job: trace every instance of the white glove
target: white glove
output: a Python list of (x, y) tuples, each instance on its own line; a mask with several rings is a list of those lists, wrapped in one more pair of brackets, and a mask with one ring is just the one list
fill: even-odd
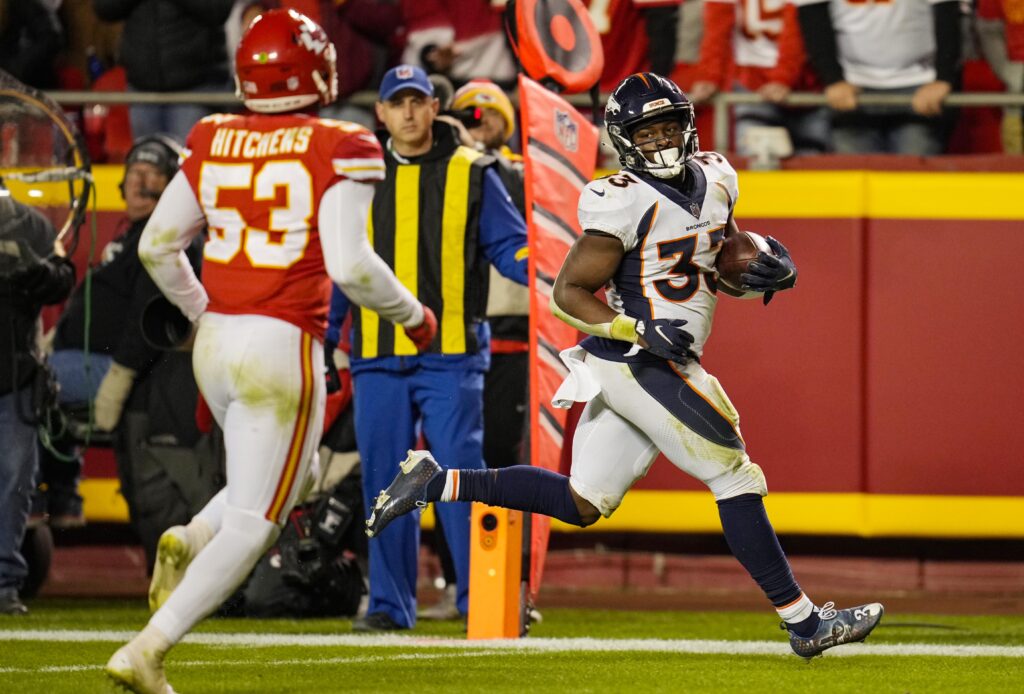
[(133, 386), (136, 375), (135, 371), (117, 363), (113, 362), (100, 384), (94, 402), (94, 423), (97, 428), (104, 431), (113, 431), (120, 419), (124, 406)]

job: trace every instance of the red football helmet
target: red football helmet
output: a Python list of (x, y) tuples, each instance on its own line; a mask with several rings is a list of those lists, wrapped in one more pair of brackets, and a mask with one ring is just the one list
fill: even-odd
[(337, 97), (336, 55), (334, 46), (323, 29), (308, 17), (292, 9), (274, 9), (257, 16), (249, 26), (238, 46), (235, 65), (236, 93), (251, 111), (263, 113), (285, 112), (303, 108), (318, 102), (324, 105), (332, 103)]

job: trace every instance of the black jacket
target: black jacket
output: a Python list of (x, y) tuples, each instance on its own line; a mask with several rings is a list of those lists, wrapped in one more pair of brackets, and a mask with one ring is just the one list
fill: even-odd
[(125, 21), (122, 37), (121, 60), (126, 69), (128, 82), (138, 90), (165, 91), (188, 90), (202, 85), (221, 83), (227, 86), (228, 74), (224, 25), (233, 5), (233, 0), (94, 0), (95, 13), (105, 21)]
[[(101, 266), (91, 270), (92, 309), (89, 348), (91, 352), (109, 354), (116, 362), (143, 374), (156, 362), (161, 353), (146, 343), (142, 336), (141, 315), (147, 303), (160, 292), (138, 258), (139, 241), (148, 217), (132, 223), (126, 232), (112, 241), (104, 252), (109, 255)], [(54, 343), (54, 350), (70, 349), (81, 350), (85, 348), (85, 329), (86, 307), (85, 286), (84, 282), (77, 287), (58, 323)], [(200, 260), (199, 245), (193, 245), (188, 251), (193, 267), (198, 268)]]
[(61, 258), (47, 257), (52, 253), (55, 231), (48, 221), (35, 209), (17, 202), (5, 201), (0, 212), (0, 337), (0, 395), (5, 395), (29, 383), (36, 371), (35, 342), (37, 323), (43, 305), (57, 303), (65, 299), (74, 285), (75, 274), (73, 264)]

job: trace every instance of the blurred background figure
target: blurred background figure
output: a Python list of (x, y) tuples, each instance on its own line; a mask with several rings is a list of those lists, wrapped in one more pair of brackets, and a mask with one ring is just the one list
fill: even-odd
[(818, 85), (807, 64), (795, 6), (779, 2), (776, 7), (759, 0), (708, 0), (704, 5), (704, 29), (696, 80), (687, 94), (695, 104), (704, 103), (720, 90), (759, 93), (767, 103), (736, 105), (733, 110), (735, 121), (733, 150), (747, 156), (754, 154), (751, 138), (757, 134), (751, 128), (766, 127), (783, 127), (788, 133), (795, 153), (808, 154), (826, 152), (830, 145), (830, 115), (825, 108), (803, 109), (784, 108), (780, 105), (792, 90), (816, 90)]
[[(126, 70), (129, 91), (157, 91), (223, 92), (232, 90), (229, 77), (224, 26), (233, 5), (233, 0), (208, 0), (186, 3), (169, 0), (93, 0), (97, 15), (107, 22), (124, 21), (121, 48), (121, 60)], [(214, 109), (200, 103), (181, 104), (133, 104), (130, 109), (132, 130), (136, 138), (159, 133), (167, 133), (182, 142), (193, 125)]]
[[(55, 328), (50, 361), (60, 387), (60, 405), (85, 420), (89, 401), (94, 401), (94, 427), (108, 433), (116, 428), (137, 380), (144, 378), (162, 354), (144, 340), (140, 321), (145, 305), (160, 293), (139, 261), (137, 249), (140, 235), (164, 188), (177, 170), (180, 146), (164, 135), (140, 138), (128, 155), (121, 189), (125, 204), (125, 230), (103, 249), (101, 265), (89, 270), (90, 284), (81, 283), (72, 295)], [(56, 451), (43, 449), (40, 467), (46, 495), (37, 502), (34, 514), (39, 517), (46, 515), (52, 527), (72, 527), (84, 524), (82, 501), (77, 489), (82, 464), (77, 441), (70, 434), (53, 443)]]
[(43, 305), (62, 302), (74, 286), (74, 267), (61, 258), (51, 258), (56, 233), (51, 224), (37, 211), (12, 199), (8, 191), (0, 184), (0, 317), (0, 329), (6, 338), (0, 341), (0, 441), (4, 447), (0, 459), (0, 615), (16, 615), (28, 613), (18, 594), (28, 570), (20, 550), (27, 523), (38, 462), (37, 429), (44, 411), (51, 405), (50, 379), (37, 344), (40, 327), (40, 312)]
[[(944, 152), (949, 120), (942, 104), (957, 84), (961, 46), (959, 3), (954, 0), (896, 0), (884, 3), (851, 3), (846, 0), (795, 0), (806, 50), (819, 79), (824, 85), (829, 106), (835, 111), (833, 122), (833, 144), (837, 153), (891, 153), (933, 155)], [(912, 94), (912, 106), (860, 106), (857, 97), (861, 94)]]
[(505, 86), (512, 86), (516, 77), (516, 67), (513, 55), (505, 37), (502, 21), (503, 4), (482, 0), (401, 0), (402, 16), (406, 32), (406, 44), (402, 57), (402, 63), (422, 66), (427, 71), (446, 75), (457, 87), (475, 77), (485, 77)]

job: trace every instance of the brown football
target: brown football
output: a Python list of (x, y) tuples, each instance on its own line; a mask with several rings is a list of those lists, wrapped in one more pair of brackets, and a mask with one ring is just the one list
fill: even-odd
[(771, 249), (763, 237), (756, 233), (748, 231), (744, 231), (725, 238), (716, 260), (716, 268), (719, 274), (719, 280), (734, 290), (741, 291), (742, 282), (740, 276), (747, 271), (748, 264), (757, 258), (759, 252), (771, 253)]

